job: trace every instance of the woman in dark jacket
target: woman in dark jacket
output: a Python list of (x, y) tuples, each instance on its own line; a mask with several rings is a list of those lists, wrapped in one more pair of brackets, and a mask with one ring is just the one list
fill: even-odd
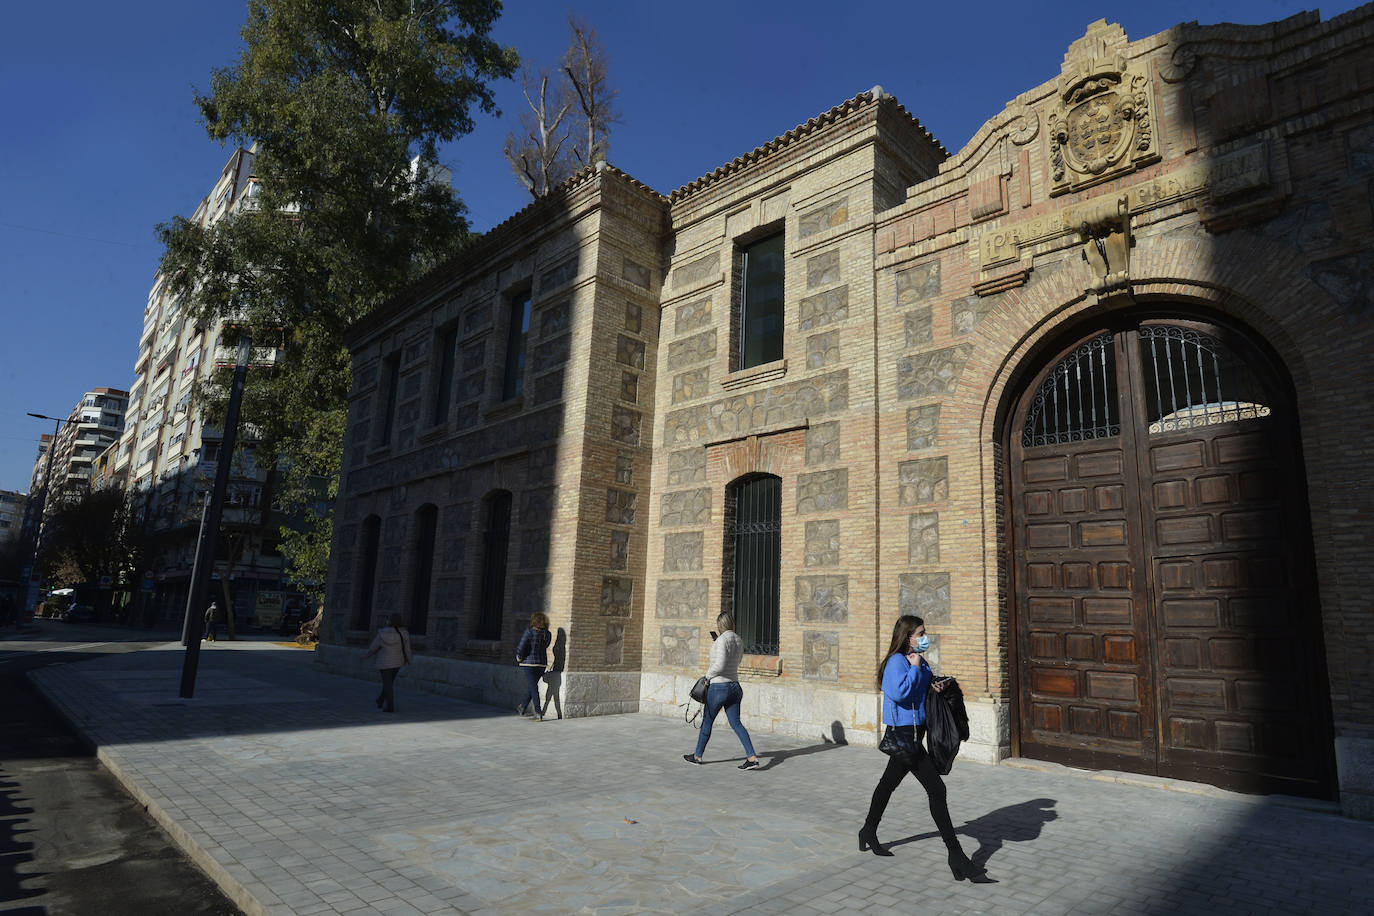
[(955, 880), (968, 879), (978, 883), (990, 882), (985, 870), (968, 859), (956, 837), (947, 805), (943, 781), (922, 745), (925, 731), (925, 697), (929, 689), (941, 690), (944, 686), (938, 682), (932, 687), (933, 674), (923, 655), (930, 646), (921, 617), (902, 615), (895, 623), (891, 643), (877, 671), (877, 680), (883, 692), (883, 721), (887, 727), (903, 735), (914, 749), (912, 756), (890, 755), (884, 773), (873, 792), (868, 816), (858, 835), (860, 851), (871, 849), (876, 856), (893, 855), (879, 843), (876, 830), (893, 792), (908, 773), (914, 774), (926, 792), (932, 817), (948, 850), (948, 862)]
[(539, 697), (540, 681), (548, 666), (547, 651), (551, 641), (548, 618), (543, 612), (536, 612), (531, 616), (530, 625), (521, 637), (516, 650), (517, 661), (525, 675), (527, 686), (527, 696), (517, 707), (518, 715), (530, 717), (541, 722), (544, 716)]

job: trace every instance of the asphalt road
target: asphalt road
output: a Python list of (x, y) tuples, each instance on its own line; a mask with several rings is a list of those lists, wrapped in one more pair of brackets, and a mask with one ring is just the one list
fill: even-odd
[(225, 916), (242, 912), (187, 858), (103, 768), (26, 680), (24, 672), (52, 664), (71, 664), (179, 638), (179, 633), (157, 633), (38, 620), (22, 632), (7, 627), (0, 631), (0, 913), (57, 916), (138, 914), (142, 916)]

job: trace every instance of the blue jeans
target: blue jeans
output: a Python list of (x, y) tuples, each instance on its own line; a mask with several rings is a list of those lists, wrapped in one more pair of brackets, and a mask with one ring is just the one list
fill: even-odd
[(543, 711), (540, 702), (540, 680), (545, 672), (545, 668), (534, 666), (522, 666), (522, 671), (524, 672), (527, 684), (527, 695), (522, 704), (530, 714), (537, 716), (542, 715)]
[(698, 758), (702, 757), (712, 732), (713, 722), (723, 707), (729, 722), (743, 746), (747, 757), (756, 756), (748, 731), (740, 720), (740, 709), (743, 693), (740, 684), (734, 681), (719, 683), (711, 683), (708, 689), (707, 698), (695, 754)]

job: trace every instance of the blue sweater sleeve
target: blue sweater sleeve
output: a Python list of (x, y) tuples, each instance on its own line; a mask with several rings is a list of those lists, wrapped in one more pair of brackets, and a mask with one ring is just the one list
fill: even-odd
[(903, 655), (891, 655), (884, 668), (883, 683), (884, 702), (883, 719), (887, 725), (920, 725), (924, 723), (924, 696), (932, 675), (924, 660), (917, 666), (911, 666)]

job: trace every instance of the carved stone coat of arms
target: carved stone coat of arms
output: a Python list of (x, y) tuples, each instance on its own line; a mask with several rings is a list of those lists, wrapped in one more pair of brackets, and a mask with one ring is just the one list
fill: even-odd
[(1159, 159), (1152, 121), (1150, 80), (1145, 75), (1137, 73), (1119, 56), (1082, 60), (1061, 78), (1056, 108), (1048, 114), (1048, 133), (1052, 195), (1088, 186)]

